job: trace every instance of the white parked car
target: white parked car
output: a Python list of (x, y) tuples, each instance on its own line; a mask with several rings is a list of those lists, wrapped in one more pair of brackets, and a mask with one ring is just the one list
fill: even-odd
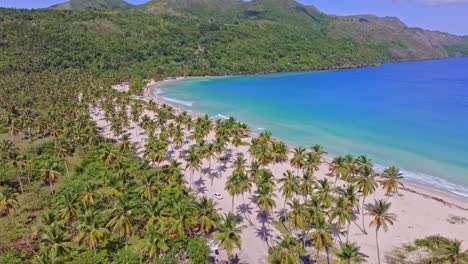
[(223, 199), (222, 195), (220, 193), (216, 192), (211, 195), (216, 199), (219, 200)]

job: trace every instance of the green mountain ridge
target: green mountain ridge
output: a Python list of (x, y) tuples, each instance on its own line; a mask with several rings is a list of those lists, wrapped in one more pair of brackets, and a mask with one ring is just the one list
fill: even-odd
[(379, 46), (390, 53), (392, 60), (404, 60), (429, 59), (468, 55), (468, 42), (467, 37), (458, 36), (447, 33), (408, 27), (399, 19), (395, 17), (379, 17), (372, 15), (340, 16), (327, 15), (312, 6), (304, 5), (293, 0), (255, 0), (247, 2), (235, 0), (154, 0), (141, 5), (132, 6), (121, 0), (73, 0), (52, 8), (78, 10), (88, 7), (121, 9), (150, 14), (164, 15), (185, 18), (214, 19), (227, 24), (233, 21), (255, 21), (259, 25), (279, 23), (283, 27), (301, 31), (309, 31), (333, 39), (350, 39), (361, 44), (369, 44)]
[(119, 9), (126, 10), (131, 8), (135, 5), (130, 4), (127, 2), (123, 0), (72, 0), (64, 3), (51, 6), (50, 8), (62, 10), (78, 10), (88, 8), (104, 8)]

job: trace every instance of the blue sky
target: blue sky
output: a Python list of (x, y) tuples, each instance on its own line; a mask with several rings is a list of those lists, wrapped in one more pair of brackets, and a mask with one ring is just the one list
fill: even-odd
[[(343, 15), (364, 14), (373, 14), (381, 16), (396, 16), (403, 20), (407, 25), (448, 32), (460, 35), (468, 35), (468, 0), (298, 0), (304, 4), (310, 4), (314, 5), (322, 11), (329, 14)], [(63, 2), (66, 0), (0, 0), (0, 7), (33, 8), (43, 8), (58, 3)], [(128, 2), (135, 4), (141, 4), (148, 0), (128, 0)]]

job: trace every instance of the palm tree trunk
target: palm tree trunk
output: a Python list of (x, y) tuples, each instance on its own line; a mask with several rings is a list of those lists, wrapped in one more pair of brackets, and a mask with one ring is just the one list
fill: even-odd
[(376, 228), (376, 242), (377, 252), (378, 260), (378, 264), (380, 264), (380, 253), (378, 239), (378, 228)]
[(20, 190), (22, 195), (24, 193), (23, 188), (22, 179), (21, 181), (21, 177), (18, 173), (17, 176), (17, 180), (20, 186)]
[(192, 187), (192, 180), (194, 172), (194, 170), (192, 170), (190, 177), (190, 187)]
[(326, 255), (327, 259), (327, 264), (330, 264), (330, 259), (328, 246), (325, 246)]
[(232, 195), (232, 208), (231, 212), (233, 213), (234, 207), (234, 197), (236, 196)]
[(348, 222), (347, 230), (346, 239), (346, 243), (348, 243), (349, 239), (348, 241), (349, 235), (349, 233), (351, 222)]
[(53, 184), (52, 185), (52, 181), (49, 177), (49, 184), (51, 191), (51, 193), (54, 193)]
[(69, 171), (67, 163), (68, 162), (64, 159), (65, 168), (66, 168), (67, 177), (70, 177)]
[(363, 233), (367, 235), (367, 232), (365, 226), (365, 222), (364, 215), (365, 217), (364, 210), (365, 200), (366, 196), (363, 196), (362, 209), (361, 208), (362, 218), (362, 223)]

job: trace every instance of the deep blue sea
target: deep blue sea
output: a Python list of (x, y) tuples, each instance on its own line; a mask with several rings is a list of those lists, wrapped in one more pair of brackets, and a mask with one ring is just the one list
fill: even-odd
[(155, 91), (167, 100), (192, 110), (202, 112), (218, 118), (233, 116), (239, 120), (248, 123), (253, 131), (270, 130), (274, 136), (287, 142), (307, 147), (316, 144), (322, 144), (331, 155), (344, 155), (350, 153), (354, 155), (366, 154), (379, 166), (395, 165), (404, 171), (405, 177), (411, 181), (428, 185), (468, 197), (468, 57), (442, 60), (390, 63), (381, 66), (355, 69), (217, 77), (203, 78), (166, 84)]

